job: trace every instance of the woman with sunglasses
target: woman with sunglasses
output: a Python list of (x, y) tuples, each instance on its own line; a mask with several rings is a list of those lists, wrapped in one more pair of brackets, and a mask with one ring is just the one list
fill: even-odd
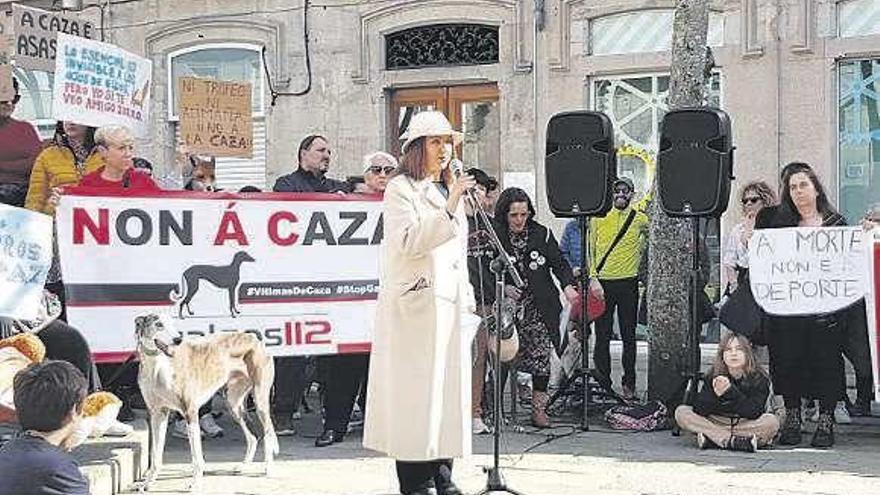
[(722, 265), (728, 292), (735, 290), (739, 283), (746, 279), (748, 267), (748, 242), (752, 235), (754, 229), (755, 219), (759, 211), (768, 206), (774, 206), (777, 202), (776, 194), (765, 181), (753, 181), (748, 183), (742, 188), (739, 196), (743, 220), (735, 225), (730, 231), (727, 236), (722, 254)]
[(364, 188), (355, 192), (378, 195), (384, 193), (388, 181), (392, 174), (396, 171), (398, 166), (397, 162), (393, 156), (385, 152), (379, 151), (368, 154), (363, 159), (364, 170), (363, 174), (364, 184)]
[(14, 95), (11, 99), (0, 101), (0, 203), (18, 207), (24, 206), (30, 176), (34, 161), (40, 150), (41, 144), (39, 137), (33, 126), (29, 123), (12, 118), (13, 114), (20, 99), (18, 79), (12, 78)]

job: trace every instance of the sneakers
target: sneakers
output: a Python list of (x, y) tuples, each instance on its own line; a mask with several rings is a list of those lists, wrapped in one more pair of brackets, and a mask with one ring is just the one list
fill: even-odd
[(472, 434), (477, 435), (487, 434), (491, 433), (491, 430), (480, 417), (473, 417), (472, 420)]
[(820, 414), (818, 423), (811, 442), (811, 446), (818, 448), (828, 448), (833, 446), (835, 440), (834, 435), (834, 415), (827, 413)]
[(188, 426), (186, 421), (182, 418), (180, 419), (174, 420), (171, 426), (171, 435), (176, 438), (183, 439), (188, 439)]
[(134, 431), (134, 429), (131, 425), (114, 420), (104, 432), (104, 436), (119, 437), (124, 437), (128, 435)]
[(277, 436), (291, 436), (295, 434), (295, 430), (293, 424), (293, 419), (291, 414), (278, 414), (273, 416), (272, 420), (275, 430)]
[(754, 434), (749, 436), (732, 436), (729, 440), (726, 446), (727, 450), (746, 452), (753, 453), (757, 451), (758, 445), (757, 438)]
[(801, 422), (801, 410), (798, 408), (793, 408), (786, 411), (785, 421), (781, 429), (779, 440), (779, 445), (798, 445), (802, 441)]
[(209, 413), (202, 416), (199, 421), (202, 433), (209, 438), (219, 438), (224, 435), (224, 431), (216, 422), (213, 413)]
[(702, 433), (697, 433), (696, 437), (697, 445), (700, 450), (704, 450), (718, 447), (712, 440), (707, 437)]
[(838, 401), (834, 411), (834, 419), (837, 424), (851, 424), (852, 420), (849, 412), (844, 401)]

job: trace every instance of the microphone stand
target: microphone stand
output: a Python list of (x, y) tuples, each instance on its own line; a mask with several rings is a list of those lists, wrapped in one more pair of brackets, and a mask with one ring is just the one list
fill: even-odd
[(490, 264), (490, 269), (495, 277), (495, 300), (493, 304), (493, 310), (495, 321), (495, 354), (493, 364), (494, 381), (493, 428), (493, 466), (483, 469), (487, 474), (486, 486), (476, 495), (485, 495), (491, 493), (508, 493), (512, 495), (524, 495), (507, 486), (500, 469), (500, 440), (502, 423), (501, 419), (502, 411), (501, 403), (503, 395), (501, 390), (502, 384), (500, 355), (501, 351), (501, 337), (503, 320), (502, 301), (504, 296), (505, 276), (509, 275), (512, 282), (517, 288), (522, 288), (524, 284), (522, 277), (516, 269), (511, 258), (507, 253), (493, 227), (490, 219), (483, 208), (481, 203), (474, 195), (472, 190), (468, 189), (466, 193), (466, 197), (476, 217), (475, 225), (478, 230), (481, 221), (492, 244), (498, 254)]

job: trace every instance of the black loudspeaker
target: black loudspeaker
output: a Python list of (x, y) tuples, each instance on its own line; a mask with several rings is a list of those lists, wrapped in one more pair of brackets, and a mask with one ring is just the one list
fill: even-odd
[(553, 214), (559, 217), (600, 216), (608, 212), (612, 205), (612, 185), (616, 178), (616, 152), (611, 121), (604, 113), (590, 111), (562, 112), (553, 116), (548, 123), (546, 137), (545, 174), (548, 203)]
[(660, 205), (665, 213), (673, 217), (718, 217), (727, 209), (732, 178), (733, 152), (730, 121), (728, 115), (720, 109), (708, 107), (674, 109), (664, 116), (661, 126), (661, 135), (658, 156), (658, 181)]

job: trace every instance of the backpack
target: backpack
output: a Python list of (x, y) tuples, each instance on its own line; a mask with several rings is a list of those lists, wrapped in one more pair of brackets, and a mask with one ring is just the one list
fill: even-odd
[(653, 401), (645, 404), (631, 405), (622, 405), (614, 406), (608, 409), (605, 414), (605, 419), (612, 429), (619, 430), (650, 431), (664, 430), (669, 427), (668, 415), (666, 406), (659, 401)]

